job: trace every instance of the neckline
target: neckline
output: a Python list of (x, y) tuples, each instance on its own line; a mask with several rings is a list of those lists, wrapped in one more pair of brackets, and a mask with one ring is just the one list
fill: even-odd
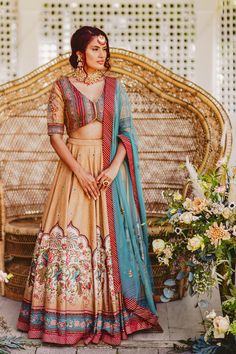
[(67, 78), (69, 82), (72, 87), (72, 89), (74, 88), (79, 94), (83, 96), (88, 100), (94, 104), (96, 104), (101, 98), (104, 95), (106, 82), (106, 77), (104, 77), (104, 84), (103, 89), (101, 94), (96, 101), (91, 100), (91, 99), (84, 94), (73, 84), (69, 78), (68, 76)]

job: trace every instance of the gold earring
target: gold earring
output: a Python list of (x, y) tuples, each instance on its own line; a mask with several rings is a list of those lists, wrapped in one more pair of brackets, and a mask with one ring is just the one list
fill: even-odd
[(77, 57), (77, 67), (80, 69), (84, 68), (83, 67), (83, 63), (82, 58), (79, 54)]

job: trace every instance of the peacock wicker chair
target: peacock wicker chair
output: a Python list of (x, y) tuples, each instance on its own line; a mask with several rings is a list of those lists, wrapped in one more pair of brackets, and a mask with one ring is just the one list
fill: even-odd
[[(146, 57), (130, 51), (113, 48), (111, 52), (112, 67), (110, 75), (121, 78), (127, 89), (132, 107), (134, 120), (139, 139), (139, 152), (142, 183), (147, 213), (150, 221), (149, 230), (152, 235), (154, 231), (150, 220), (164, 212), (166, 205), (161, 192), (166, 189), (186, 191), (186, 171), (179, 168), (179, 164), (185, 162), (186, 155), (199, 171), (204, 171), (214, 166), (219, 158), (231, 153), (231, 129), (228, 129), (223, 144), (222, 135), (226, 124), (231, 127), (228, 116), (217, 100), (197, 85), (175, 74), (158, 63)], [(49, 142), (46, 123), (47, 103), (52, 82), (61, 75), (72, 75), (73, 71), (68, 61), (69, 53), (65, 53), (21, 78), (9, 82), (0, 86), (0, 203), (0, 226), (1, 234), (0, 269), (12, 272), (15, 276), (5, 287), (5, 295), (18, 300), (22, 298), (23, 289), (46, 198), (54, 175), (58, 157)], [(65, 132), (64, 139), (68, 138)]]

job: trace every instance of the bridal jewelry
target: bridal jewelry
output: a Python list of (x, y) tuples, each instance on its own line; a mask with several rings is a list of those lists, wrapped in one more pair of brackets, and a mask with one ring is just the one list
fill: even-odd
[(79, 69), (75, 69), (73, 75), (76, 80), (80, 82), (82, 82), (88, 85), (89, 85), (101, 80), (101, 79), (104, 75), (104, 72), (101, 70), (97, 70), (92, 73), (90, 73), (87, 75), (84, 71), (84, 70)]
[(104, 36), (100, 34), (100, 35), (97, 36), (97, 40), (100, 45), (105, 45), (106, 44), (106, 40), (105, 36)]
[(77, 67), (80, 69), (84, 68), (83, 67), (83, 63), (82, 59), (78, 54), (77, 61)]

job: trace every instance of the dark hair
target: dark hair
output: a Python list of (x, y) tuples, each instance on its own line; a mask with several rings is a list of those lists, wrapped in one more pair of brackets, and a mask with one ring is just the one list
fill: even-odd
[[(107, 35), (101, 30), (99, 28), (88, 26), (83, 26), (74, 32), (72, 36), (70, 41), (72, 53), (69, 58), (69, 61), (73, 68), (77, 68), (77, 60), (78, 56), (76, 54), (77, 51), (81, 51), (79, 52), (84, 53), (88, 45), (92, 39), (96, 36), (101, 35), (105, 36), (107, 45), (107, 54), (106, 59), (104, 65), (107, 70), (111, 69), (110, 68), (110, 64), (109, 62), (110, 58), (109, 43)], [(86, 56), (85, 59), (84, 65), (85, 67), (86, 60)], [(85, 72), (85, 68), (83, 67), (83, 68)]]

